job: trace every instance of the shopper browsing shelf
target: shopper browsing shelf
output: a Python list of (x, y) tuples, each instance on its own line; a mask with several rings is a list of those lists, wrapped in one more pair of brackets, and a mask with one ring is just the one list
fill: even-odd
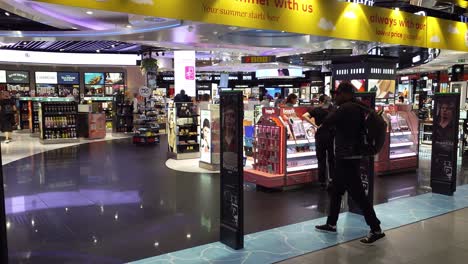
[(286, 103), (285, 103), (287, 107), (294, 107), (297, 103), (298, 98), (296, 94), (290, 94), (287, 98)]
[(372, 206), (367, 197), (361, 180), (360, 167), (362, 156), (361, 150), (364, 143), (363, 141), (364, 115), (362, 108), (354, 98), (354, 88), (349, 82), (343, 82), (339, 86), (336, 92), (336, 102), (339, 108), (329, 115), (324, 121), (322, 125), (322, 129), (330, 129), (335, 128), (335, 155), (336, 159), (335, 166), (336, 170), (331, 193), (330, 209), (328, 219), (325, 225), (316, 226), (316, 230), (333, 233), (337, 232), (336, 226), (339, 216), (342, 197), (346, 191), (358, 205), (364, 214), (366, 222), (371, 228), (369, 235), (365, 238), (361, 239), (361, 243), (366, 244), (371, 244), (385, 236), (380, 226), (380, 222)]
[[(321, 95), (319, 99), (319, 104), (316, 108), (311, 109), (303, 115), (303, 118), (310, 123), (314, 127), (316, 131), (315, 136), (317, 157), (318, 161), (318, 165), (319, 181), (323, 189), (327, 189), (327, 183), (333, 179), (334, 171), (335, 160), (334, 155), (334, 143), (333, 130), (322, 128), (321, 126), (323, 122), (330, 112), (331, 107), (327, 100), (327, 95)], [(328, 161), (328, 177), (327, 177), (327, 159)]]
[(190, 102), (192, 101), (190, 97), (187, 95), (186, 94), (185, 90), (181, 90), (180, 93), (175, 96), (174, 101), (175, 103), (186, 102)]
[(2, 94), (0, 102), (0, 119), (1, 131), (5, 133), (6, 140), (5, 141), (6, 144), (10, 143), (12, 139), (12, 133), (15, 120), (16, 107), (13, 100), (12, 100), (9, 92), (7, 91), (3, 91)]

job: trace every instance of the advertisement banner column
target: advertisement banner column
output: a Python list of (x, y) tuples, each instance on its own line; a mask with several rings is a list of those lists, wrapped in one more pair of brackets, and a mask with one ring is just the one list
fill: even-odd
[[(374, 169), (374, 157), (363, 157), (361, 161), (360, 171), (362, 183), (367, 196), (372, 206), (373, 205), (374, 185), (374, 178), (375, 174)], [(363, 103), (372, 109), (375, 109), (376, 93), (356, 93), (355, 98)], [(349, 208), (350, 212), (363, 215), (363, 213), (354, 201), (350, 197), (348, 198)]]
[(186, 94), (191, 97), (196, 97), (196, 79), (195, 62), (196, 64), (195, 57), (195, 51), (174, 51), (175, 90), (175, 94), (179, 94), (181, 90), (185, 90)]
[(237, 250), (244, 248), (244, 227), (243, 192), (243, 101), (243, 95), (242, 91), (227, 91), (220, 94), (221, 138), (221, 189), (220, 193), (221, 197), (220, 236), (220, 241), (230, 247)]
[(458, 131), (459, 127), (458, 123), (460, 110), (460, 94), (456, 93), (452, 94), (436, 94), (434, 97), (435, 104), (433, 117), (432, 146), (431, 171), (431, 182), (432, 192), (447, 195), (453, 195), (456, 189), (457, 167)]

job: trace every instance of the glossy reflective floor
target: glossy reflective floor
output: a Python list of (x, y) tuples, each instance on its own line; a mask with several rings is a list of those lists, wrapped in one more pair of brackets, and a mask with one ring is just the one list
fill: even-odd
[[(12, 263), (119, 263), (141, 259), (212, 242), (218, 241), (219, 207), (219, 175), (176, 172), (165, 167), (166, 155), (166, 145), (164, 137), (161, 145), (154, 147), (136, 147), (127, 139), (91, 143), (48, 151), (9, 163), (4, 168), (9, 249)], [(251, 233), (325, 216), (328, 203), (328, 195), (314, 186), (307, 186), (301, 189), (283, 192), (275, 191), (258, 191), (251, 185), (245, 185), (245, 213), (246, 233)], [(423, 158), (419, 172), (377, 177), (376, 182), (375, 199), (377, 203), (423, 193), (428, 182), (428, 160)], [(466, 170), (460, 167), (460, 175), (467, 175)], [(464, 177), (459, 177), (460, 183), (468, 183)]]

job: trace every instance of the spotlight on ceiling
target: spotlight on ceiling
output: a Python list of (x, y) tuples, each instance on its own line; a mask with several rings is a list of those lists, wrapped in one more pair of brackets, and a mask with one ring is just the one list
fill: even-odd
[(8, 12), (3, 13), (7, 16), (10, 16), (10, 13)]
[(91, 15), (95, 14), (94, 13), (93, 11), (86, 11), (86, 14)]
[(96, 50), (97, 53), (101, 53), (100, 52), (99, 48), (98, 50)]

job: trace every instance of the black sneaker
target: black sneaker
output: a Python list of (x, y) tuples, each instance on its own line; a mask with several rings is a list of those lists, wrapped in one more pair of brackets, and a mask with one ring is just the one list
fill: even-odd
[(368, 236), (360, 240), (360, 243), (366, 245), (371, 245), (375, 243), (377, 241), (385, 237), (386, 236), (384, 232), (380, 231), (376, 232), (371, 231), (368, 235)]
[(337, 232), (336, 226), (332, 226), (328, 224), (323, 225), (315, 226), (315, 229), (320, 232), (331, 233), (336, 234)]

